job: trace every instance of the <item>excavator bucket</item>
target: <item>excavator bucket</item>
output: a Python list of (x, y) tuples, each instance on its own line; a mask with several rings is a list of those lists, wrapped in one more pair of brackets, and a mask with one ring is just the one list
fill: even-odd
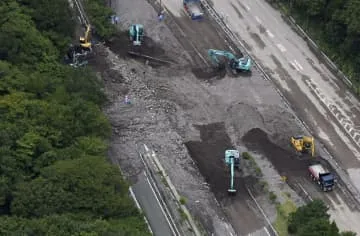
[(228, 193), (231, 195), (237, 194), (235, 193), (238, 192), (234, 189), (228, 189)]

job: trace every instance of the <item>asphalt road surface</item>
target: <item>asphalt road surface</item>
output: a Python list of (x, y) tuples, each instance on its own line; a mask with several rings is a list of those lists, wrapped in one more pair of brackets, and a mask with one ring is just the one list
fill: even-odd
[[(239, 37), (249, 52), (264, 68), (290, 103), (301, 119), (305, 121), (312, 131), (315, 138), (325, 145), (335, 157), (340, 166), (345, 169), (356, 188), (360, 191), (360, 156), (359, 152), (360, 136), (359, 124), (360, 112), (359, 102), (346, 88), (317, 58), (309, 48), (305, 41), (292, 30), (290, 26), (285, 23), (279, 12), (275, 10), (264, 0), (213, 0), (215, 10), (222, 14), (226, 22)], [(359, 219), (359, 214), (339, 207), (335, 207), (336, 220), (342, 229), (347, 228), (359, 233), (360, 229), (346, 219), (354, 218)], [(337, 199), (336, 201), (343, 202), (341, 196), (333, 197), (327, 196), (331, 199)], [(318, 149), (320, 155), (325, 156), (323, 152)]]
[[(315, 138), (325, 145), (336, 158), (339, 163), (348, 173), (354, 185), (358, 184), (360, 179), (359, 169), (360, 165), (358, 141), (360, 137), (357, 132), (357, 119), (360, 114), (359, 103), (346, 89), (342, 83), (338, 81), (316, 57), (310, 50), (304, 40), (295, 33), (282, 19), (280, 13), (276, 11), (264, 0), (212, 0), (215, 10), (223, 16), (226, 22), (239, 37), (250, 53), (264, 68), (290, 103), (301, 119), (305, 121), (312, 131)], [(332, 214), (341, 229), (349, 229), (360, 233), (360, 229), (346, 219), (359, 219), (359, 213), (346, 208), (342, 197), (334, 192), (334, 196), (327, 196), (333, 204), (333, 210)], [(172, 0), (162, 0), (163, 4), (176, 17), (181, 18), (182, 5), (180, 1)], [(318, 154), (324, 157), (328, 155), (318, 148)], [(327, 198), (322, 193), (320, 198)], [(221, 50), (226, 48), (215, 48)], [(359, 184), (356, 188), (360, 189)], [(316, 193), (315, 189), (312, 193)]]
[(150, 179), (148, 177), (144, 171), (143, 173), (138, 176), (138, 182), (132, 186), (134, 193), (139, 204), (144, 212), (145, 215), (155, 236), (169, 236), (174, 235), (172, 228), (170, 227), (169, 220), (165, 214), (163, 209), (159, 201), (156, 193)]
[(267, 71), (294, 107), (298, 114), (314, 132), (314, 136), (323, 143), (337, 159), (341, 166), (346, 169), (354, 185), (360, 190), (360, 155), (359, 151), (360, 139), (360, 108), (359, 103), (351, 93), (347, 91), (345, 87), (317, 58), (310, 50), (304, 40), (299, 36), (284, 22), (279, 12), (275, 10), (264, 0), (213, 0), (215, 9), (223, 14), (227, 22), (243, 41), (249, 51)]

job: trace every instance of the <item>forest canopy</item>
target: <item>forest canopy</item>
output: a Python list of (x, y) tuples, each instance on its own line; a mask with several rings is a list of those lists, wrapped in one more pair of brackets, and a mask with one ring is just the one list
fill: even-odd
[[(149, 235), (143, 217), (138, 211), (128, 194), (128, 185), (117, 168), (106, 161), (107, 142), (111, 129), (108, 120), (100, 109), (106, 100), (102, 90), (102, 84), (89, 68), (73, 68), (60, 62), (74, 36), (76, 20), (67, 0), (1, 0), (0, 5), (1, 20), (0, 25), (0, 235)], [(96, 11), (98, 28), (105, 23), (110, 10), (103, 6)], [(106, 24), (103, 31), (104, 37), (112, 32)], [(93, 8), (99, 4), (99, 0), (88, 0)]]

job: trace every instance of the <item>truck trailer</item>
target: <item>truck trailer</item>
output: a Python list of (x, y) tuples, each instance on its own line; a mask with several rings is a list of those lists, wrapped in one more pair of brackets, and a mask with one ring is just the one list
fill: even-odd
[(314, 182), (316, 182), (319, 186), (324, 192), (333, 190), (335, 183), (335, 178), (333, 174), (328, 171), (320, 164), (315, 164), (310, 166), (309, 165), (308, 171), (309, 169), (310, 176)]

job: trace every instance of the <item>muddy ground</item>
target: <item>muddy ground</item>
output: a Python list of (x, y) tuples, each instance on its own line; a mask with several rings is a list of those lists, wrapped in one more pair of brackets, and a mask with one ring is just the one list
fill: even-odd
[[(254, 93), (269, 94), (267, 82), (263, 81), (259, 73), (254, 71), (255, 75), (249, 80), (247, 76), (229, 77), (223, 70), (214, 71), (193, 53), (194, 49), (188, 47), (184, 49), (184, 41), (175, 39), (167, 27), (167, 22), (158, 24), (155, 17), (151, 22), (152, 13), (149, 9), (142, 16), (147, 20), (143, 22), (152, 41), (144, 46), (142, 52), (166, 60), (171, 60), (178, 64), (154, 66), (141, 59), (129, 57), (126, 51), (131, 50), (126, 33), (121, 33), (107, 44), (117, 55), (104, 54), (107, 59), (98, 58), (96, 63), (105, 82), (105, 88), (110, 101), (105, 111), (110, 118), (114, 132), (110, 155), (113, 162), (121, 164), (122, 168), (130, 178), (136, 181), (136, 175), (142, 167), (136, 152), (139, 146), (144, 143), (155, 150), (179, 192), (188, 199), (187, 204), (195, 218), (203, 224), (209, 234), (224, 235), (230, 230), (224, 219), (229, 218), (239, 236), (250, 233), (264, 226), (262, 218), (246, 191), (246, 184), (252, 184), (254, 180), (239, 173), (235, 183), (239, 193), (233, 198), (227, 197), (227, 189), (229, 182), (228, 171), (223, 162), (224, 151), (231, 146), (238, 148), (242, 137), (251, 127), (261, 127), (277, 134), (284, 133), (279, 129), (292, 121), (291, 114), (283, 114), (277, 98), (273, 99), (271, 95), (266, 98), (254, 97)], [(205, 56), (208, 48), (227, 49), (224, 39), (216, 36), (210, 41), (196, 41)], [(217, 204), (204, 182), (209, 182), (210, 186), (225, 212)], [(218, 30), (202, 25), (197, 30), (204, 29), (208, 34)], [(124, 95), (129, 95), (132, 101), (130, 107), (123, 103)], [(123, 4), (135, 4), (124, 1), (116, 8), (123, 10), (129, 8)], [(123, 13), (123, 22), (128, 22), (126, 18), (128, 13)], [(104, 69), (104, 61), (110, 69)], [(136, 9), (144, 7), (142, 2)], [(96, 54), (101, 56), (103, 48)], [(282, 114), (283, 119), (279, 119), (278, 114)], [(253, 87), (259, 83), (258, 89)], [(193, 159), (199, 164), (194, 165)], [(127, 29), (127, 24), (121, 30)], [(137, 15), (137, 22), (141, 21)], [(269, 110), (275, 111), (269, 114)]]
[[(332, 199), (339, 203), (337, 195), (342, 195), (344, 194), (341, 189), (336, 189), (332, 192), (324, 194), (316, 184), (311, 179), (307, 170), (310, 165), (315, 164), (321, 164), (336, 176), (335, 172), (328, 162), (319, 156), (312, 157), (307, 154), (300, 155), (294, 152), (290, 146), (290, 144), (284, 147), (278, 145), (271, 141), (272, 137), (262, 130), (258, 128), (254, 128), (247, 132), (242, 138), (243, 141), (248, 149), (254, 152), (260, 153), (269, 160), (281, 176), (285, 176), (289, 185), (307, 200), (309, 200), (304, 194), (302, 189), (299, 189), (299, 184), (311, 189), (312, 198), (318, 198), (324, 200), (330, 207), (332, 204)], [(348, 198), (347, 206), (352, 210), (357, 211), (358, 208), (354, 201)], [(337, 178), (337, 184), (342, 184), (340, 179)]]
[[(204, 226), (208, 235), (227, 235), (230, 229), (229, 221), (238, 235), (245, 235), (261, 229), (265, 225), (264, 220), (247, 192), (247, 187), (254, 186), (257, 181), (244, 163), (243, 171), (237, 173), (235, 183), (238, 191), (236, 196), (229, 197), (226, 192), (229, 185), (229, 172), (223, 161), (225, 149), (234, 147), (242, 151), (248, 150), (256, 154), (261, 154), (271, 164), (263, 164), (264, 176), (267, 180), (271, 189), (279, 195), (284, 192), (291, 192), (297, 203), (297, 194), (286, 185), (278, 183), (280, 173), (303, 184), (321, 197), (323, 195), (305, 178), (308, 161), (299, 161), (287, 147), (290, 136), (304, 132), (292, 113), (283, 103), (269, 81), (264, 80), (259, 71), (254, 68), (251, 75), (230, 76), (227, 70), (214, 70), (205, 56), (209, 48), (228, 50), (229, 46), (222, 36), (212, 22), (205, 21), (194, 24), (187, 18), (175, 18), (170, 15), (161, 23), (157, 21), (156, 5), (152, 6), (143, 0), (124, 1), (113, 2), (113, 7), (120, 16), (119, 34), (103, 46), (95, 48), (95, 56), (90, 62), (98, 71), (105, 84), (105, 91), (109, 99), (105, 111), (111, 122), (113, 133), (109, 155), (113, 163), (119, 163), (127, 177), (134, 181), (143, 167), (138, 157), (138, 149), (143, 143), (155, 150), (174, 185), (187, 200), (186, 204), (195, 218)], [(135, 49), (130, 44), (126, 31), (131, 23), (143, 23), (147, 37), (143, 47)], [(271, 219), (275, 220), (276, 208), (268, 202), (267, 195), (253, 189), (258, 200), (263, 198), (262, 206)], [(172, 63), (161, 63), (128, 55), (129, 50), (134, 50)], [(132, 103), (124, 104), (124, 95), (129, 95)], [(197, 54), (196, 50), (201, 53), (205, 61)], [(131, 9), (137, 9), (137, 14), (132, 13)], [(272, 142), (267, 139), (267, 134)]]

